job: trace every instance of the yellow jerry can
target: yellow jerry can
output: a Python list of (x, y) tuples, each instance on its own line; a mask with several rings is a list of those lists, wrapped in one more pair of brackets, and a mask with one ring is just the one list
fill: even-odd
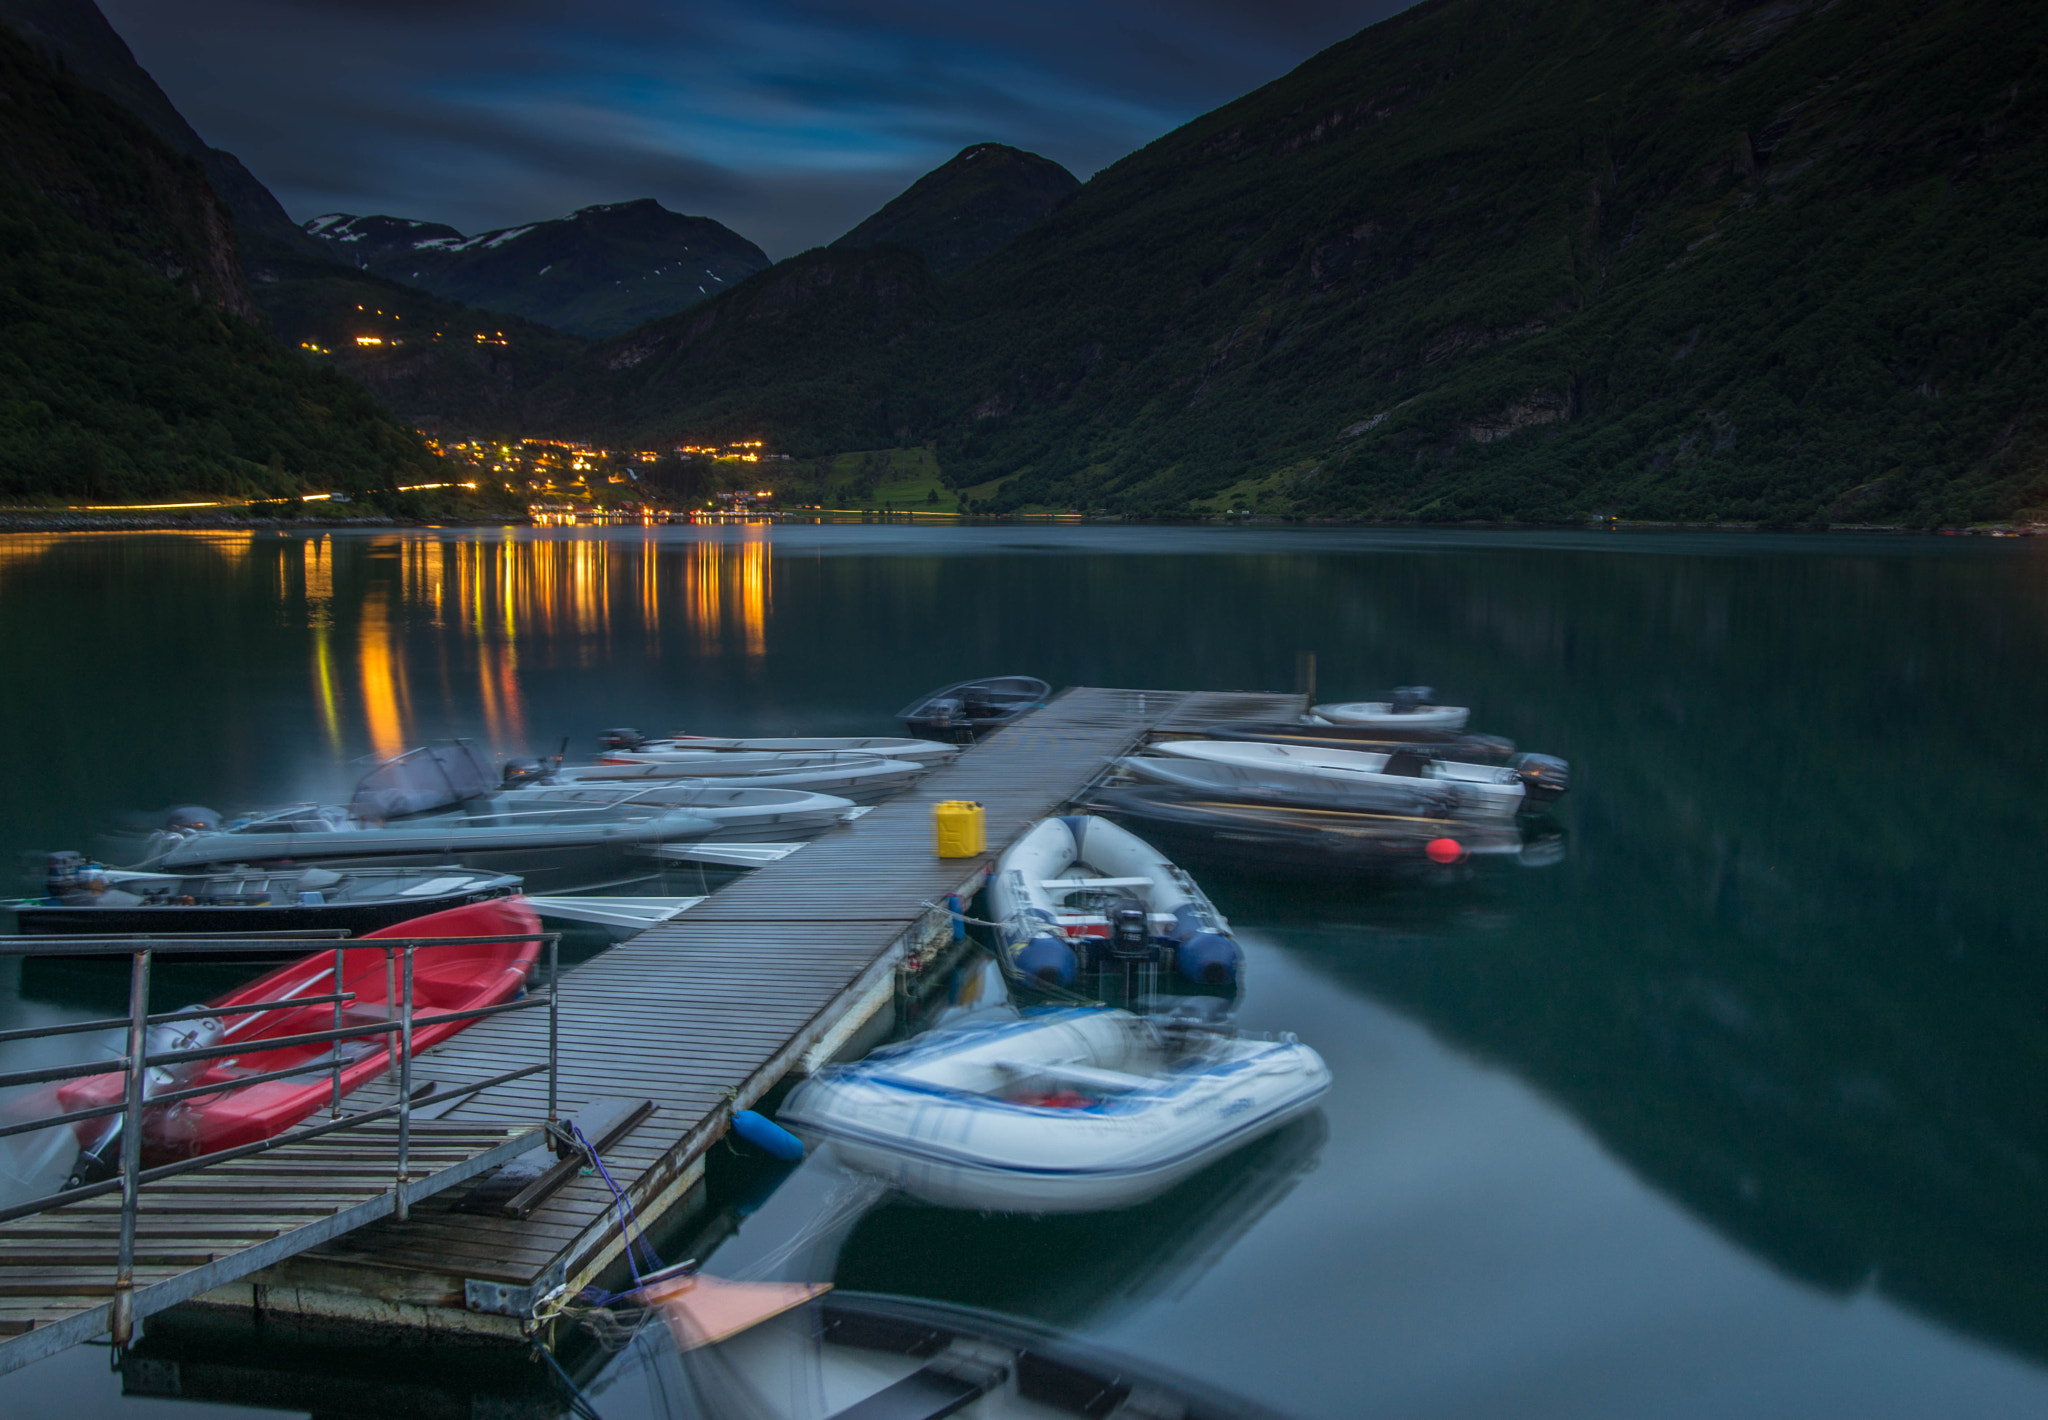
[(970, 801), (945, 801), (934, 804), (933, 811), (936, 853), (940, 858), (963, 858), (979, 856), (986, 850), (986, 826), (983, 805)]

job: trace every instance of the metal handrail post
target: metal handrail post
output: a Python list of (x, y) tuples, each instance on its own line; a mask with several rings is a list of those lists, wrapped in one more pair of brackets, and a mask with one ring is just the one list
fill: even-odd
[[(397, 999), (397, 984), (395, 976), (395, 959), (393, 949), (386, 947), (384, 951), (385, 979), (385, 996), (384, 1000), (387, 1022), (389, 1010)], [(396, 1064), (387, 1053), (387, 1068), (385, 1074), (388, 1079), (394, 1072)]]
[(550, 1140), (554, 1139), (558, 1113), (558, 1034), (559, 1014), (558, 1010), (560, 973), (559, 966), (559, 935), (549, 940), (548, 1064), (547, 1122)]
[(110, 1324), (112, 1344), (118, 1349), (127, 1348), (133, 1337), (133, 1272), (141, 1164), (141, 1136), (148, 1026), (147, 1022), (151, 951), (144, 949), (133, 954), (131, 965), (130, 1016), (121, 1147), (122, 1207), (115, 1287)]
[[(343, 982), (344, 960), (343, 947), (336, 946), (332, 974), (333, 993), (335, 997), (332, 1019), (333, 1029), (339, 1032), (343, 1027), (344, 1010), (341, 997), (346, 994)], [(331, 1079), (330, 1119), (339, 1118), (341, 1110), (341, 1048), (338, 1040), (332, 1048), (333, 1060)]]
[(405, 1191), (409, 1170), (409, 1138), (412, 1085), (412, 1051), (415, 984), (414, 948), (408, 946), (403, 952), (402, 981), (402, 1018), (400, 1040), (397, 1167), (392, 1217), (402, 1222), (409, 1216), (409, 1207)]

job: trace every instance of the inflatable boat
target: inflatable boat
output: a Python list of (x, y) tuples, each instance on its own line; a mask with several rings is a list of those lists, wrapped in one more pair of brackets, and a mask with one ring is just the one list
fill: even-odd
[(714, 737), (679, 733), (665, 738), (645, 739), (631, 729), (614, 729), (603, 734), (603, 749), (607, 755), (620, 753), (651, 757), (681, 756), (692, 757), (707, 753), (861, 753), (933, 766), (948, 761), (958, 755), (960, 746), (930, 740), (897, 736), (804, 737)]
[(1467, 707), (1430, 704), (1434, 691), (1426, 686), (1397, 687), (1387, 702), (1345, 702), (1315, 705), (1311, 711), (1311, 717), (1332, 724), (1394, 729), (1423, 729), (1458, 730), (1468, 722), (1470, 712)]
[[(1510, 820), (1527, 805), (1528, 790), (1519, 771), (1503, 766), (1465, 764), (1437, 759), (1418, 746), (1387, 752), (1333, 750), (1255, 742), (1185, 740), (1155, 743), (1151, 754), (1127, 756), (1120, 764), (1132, 777), (1184, 786), (1229, 787), (1272, 793), (1292, 790), (1312, 795), (1355, 793), (1376, 802), (1388, 794), (1408, 790), (1443, 815), (1475, 820)], [(1204, 768), (1192, 771), (1189, 761), (1199, 762)]]
[(915, 737), (962, 744), (1000, 727), (1048, 701), (1052, 689), (1047, 682), (1030, 676), (1006, 676), (956, 683), (926, 695), (897, 713)]
[(1317, 1052), (1291, 1038), (1253, 1040), (1177, 1021), (1093, 1008), (1063, 1010), (1015, 1021), (928, 1035), (812, 1077), (778, 1111), (783, 1124), (832, 1150), (842, 1162), (932, 1204), (950, 1207), (1024, 1213), (1081, 1212), (1127, 1207), (1156, 1196), (1215, 1161), (1311, 1109), (1329, 1088), (1330, 1074)]
[[(266, 1048), (264, 1042), (334, 1029), (334, 1006), (322, 1002), (150, 1027), (148, 1049), (153, 1054), (245, 1043), (243, 1054), (150, 1068), (144, 1097), (218, 1084), (223, 1090), (144, 1109), (141, 1152), (146, 1167), (272, 1138), (322, 1108), (333, 1098), (333, 1074), (327, 1070), (230, 1089), (234, 1080), (339, 1058), (340, 1091), (345, 1095), (394, 1066), (394, 1048), (390, 1034)], [(541, 947), (537, 939), (421, 948), (414, 957), (415, 1016), (428, 1016), (498, 1004), (521, 991)], [(343, 1026), (389, 1021), (393, 1006), (384, 950), (363, 944), (344, 948), (338, 986), (334, 950), (318, 950), (206, 1004), (212, 1009), (350, 991), (356, 998), (341, 1010)], [(541, 931), (538, 918), (522, 897), (505, 897), (438, 912), (385, 928), (362, 939), (533, 936)], [(80, 1153), (70, 1186), (104, 1177), (117, 1166), (114, 1144), (121, 1124), (117, 1116), (77, 1124)], [(122, 1101), (126, 1076), (117, 1072), (72, 1080), (57, 1091), (60, 1108), (68, 1112)], [(418, 1026), (412, 1037), (415, 1055), (452, 1036), (473, 1022), (455, 1021)]]
[(1115, 823), (1083, 814), (1043, 819), (1003, 853), (987, 889), (994, 919), (1001, 924), (1002, 957), (1017, 976), (1062, 985), (1083, 973), (1129, 962), (1168, 963), (1186, 979), (1203, 985), (1230, 985), (1237, 977), (1241, 955), (1225, 921), (1192, 878), (1157, 849)]

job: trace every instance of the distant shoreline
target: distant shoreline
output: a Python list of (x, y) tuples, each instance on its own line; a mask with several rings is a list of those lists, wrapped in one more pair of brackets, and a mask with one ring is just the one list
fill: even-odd
[[(1930, 528), (1893, 525), (1823, 523), (1774, 525), (1755, 522), (1701, 522), (1593, 519), (1558, 523), (1474, 521), (1423, 522), (1334, 516), (1287, 517), (1275, 515), (1142, 518), (1119, 515), (960, 515), (955, 522), (976, 523), (1057, 521), (1068, 526), (1110, 523), (1145, 526), (1367, 527), (1424, 531), (1456, 529), (1537, 533), (1567, 531), (1777, 533), (1815, 534), (2034, 537), (2048, 535), (2048, 526), (2029, 524), (1984, 524)], [(281, 519), (198, 514), (176, 517), (98, 517), (68, 513), (41, 515), (0, 513), (0, 534), (23, 533), (213, 530), (259, 530), (533, 526), (526, 517), (407, 519), (379, 516)], [(772, 523), (804, 523), (812, 520), (798, 516), (767, 518)], [(694, 526), (687, 518), (671, 518), (656, 526)], [(876, 510), (879, 520), (893, 521), (887, 513)], [(593, 522), (590, 526), (621, 526)]]

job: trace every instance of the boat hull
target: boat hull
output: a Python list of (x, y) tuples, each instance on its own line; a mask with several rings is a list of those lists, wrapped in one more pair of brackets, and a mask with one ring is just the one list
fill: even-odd
[(1313, 706), (1310, 715), (1333, 724), (1381, 729), (1440, 730), (1459, 730), (1469, 721), (1470, 708), (1459, 706), (1423, 705), (1411, 710), (1397, 710), (1390, 702), (1341, 702)]
[[(1189, 875), (1154, 846), (1116, 823), (1079, 814), (1045, 819), (1026, 832), (1001, 856), (987, 889), (992, 913), (1001, 926), (1002, 962), (1013, 976), (1060, 984), (1081, 973), (1170, 960), (1182, 976), (1202, 986), (1231, 986), (1237, 979), (1241, 956), (1227, 922)], [(1119, 908), (1130, 930), (1121, 935), (1112, 924)]]
[[(1369, 811), (1338, 806), (1312, 806), (1293, 800), (1152, 785), (1098, 791), (1083, 807), (1121, 823), (1185, 861), (1258, 876), (1305, 880), (1409, 876), (1437, 879), (1460, 873), (1470, 858), (1520, 858), (1526, 847), (1521, 829), (1511, 825)], [(1449, 838), (1461, 851), (1447, 864), (1430, 856), (1429, 845)]]
[(636, 852), (660, 843), (698, 841), (713, 829), (708, 820), (677, 810), (642, 819), (557, 834), (541, 828), (502, 829), (453, 825), (445, 821), (415, 820), (393, 830), (257, 833), (222, 832), (201, 834), (172, 842), (148, 866), (159, 871), (193, 871), (244, 864), (320, 866), (343, 870), (353, 867), (412, 867), (444, 864), (521, 877), (529, 890), (545, 893), (639, 881), (651, 875), (646, 859)]
[[(1274, 1042), (1208, 1039), (1213, 1056), (1132, 1075), (1096, 1067), (1131, 1063), (1131, 1041), (1148, 1038), (1146, 1023), (1119, 1011), (1074, 1010), (930, 1038), (815, 1077), (790, 1097), (779, 1114), (784, 1124), (830, 1147), (844, 1164), (938, 1206), (1029, 1213), (1089, 1212), (1123, 1208), (1145, 1201), (1315, 1107), (1330, 1085), (1329, 1071), (1315, 1051), (1289, 1038)], [(1009, 1076), (1064, 1078), (1079, 1066), (1080, 1077), (1129, 1081), (1128, 1091), (1084, 1108), (1036, 1105), (991, 1093), (993, 1083)]]
[[(331, 1102), (336, 1086), (343, 1097), (392, 1068), (395, 1056), (387, 1035), (340, 1043), (336, 1071), (229, 1088), (237, 1079), (323, 1060), (332, 1047), (318, 1044), (265, 1048), (264, 1040), (332, 1029), (335, 1008), (321, 1003), (226, 1017), (228, 1028), (214, 1036), (219, 1043), (247, 1046), (237, 1057), (204, 1061), (164, 1083), (178, 1090), (220, 1083), (220, 1092), (144, 1109), (142, 1136), (143, 1162), (151, 1166), (272, 1138)], [(311, 953), (208, 1003), (214, 1009), (330, 992), (338, 953), (342, 987), (356, 997), (342, 1011), (343, 1024), (387, 1020), (390, 997), (385, 951), (370, 944), (381, 938), (532, 937), (540, 931), (539, 919), (522, 898), (508, 896), (416, 918), (339, 948)], [(419, 948), (415, 954), (415, 1013), (423, 1016), (498, 1004), (521, 990), (541, 948), (535, 940)], [(58, 1089), (59, 1105), (68, 1112), (121, 1101), (126, 1086), (122, 1073), (79, 1078)], [(470, 1025), (459, 1020), (419, 1026), (412, 1039), (417, 1055)], [(81, 1148), (91, 1148), (106, 1128), (99, 1120), (77, 1124)]]

